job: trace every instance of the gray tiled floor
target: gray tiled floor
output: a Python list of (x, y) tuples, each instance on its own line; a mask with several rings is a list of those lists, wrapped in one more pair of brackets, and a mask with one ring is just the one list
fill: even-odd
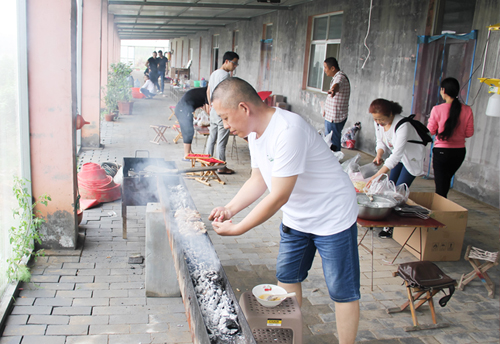
[[(24, 285), (2, 337), (0, 343), (72, 344), (129, 343), (192, 343), (181, 298), (160, 299), (145, 297), (143, 266), (128, 264), (128, 257), (135, 252), (144, 255), (145, 207), (128, 207), (128, 239), (122, 239), (121, 226), (121, 202), (116, 201), (85, 211), (80, 230), (85, 237), (83, 249), (72, 252), (50, 252), (48, 256), (40, 258), (33, 267), (33, 283)], [(451, 323), (451, 327), (431, 331), (405, 332), (403, 328), (411, 324), (411, 313), (387, 314), (386, 309), (402, 304), (407, 297), (399, 279), (391, 274), (398, 266), (387, 264), (401, 247), (394, 240), (379, 240), (376, 230), (374, 241), (374, 291), (370, 290), (371, 256), (360, 247), (362, 293), (360, 326), (357, 341), (367, 343), (499, 343), (499, 298), (489, 299), (480, 281), (474, 281), (463, 291), (456, 291), (446, 308), (437, 307), (438, 321)], [(154, 134), (149, 124), (174, 124), (166, 120), (170, 113), (168, 106), (174, 104), (167, 97), (150, 100), (138, 100), (134, 106), (134, 115), (121, 117), (116, 122), (104, 123), (102, 130), (104, 149), (86, 150), (79, 155), (79, 168), (83, 163), (111, 161), (121, 163), (124, 157), (134, 156), (137, 150), (148, 150), (151, 156), (175, 161), (179, 167), (188, 167), (188, 163), (182, 161), (182, 144), (172, 144), (175, 132), (169, 128), (165, 134), (169, 142), (156, 145), (150, 142)], [(209, 229), (209, 234), (237, 297), (257, 284), (275, 282), (275, 261), (278, 251), (280, 214), (276, 214), (269, 221), (240, 237), (220, 237)], [(334, 306), (329, 298), (323, 278), (320, 257), (316, 258), (307, 280), (303, 283), (304, 301), (302, 309), (304, 325), (304, 344), (336, 343)], [(222, 185), (214, 182), (208, 187), (192, 180), (185, 180), (191, 195), (208, 228), (210, 227), (207, 217), (213, 207), (224, 204), (231, 199), (250, 173), (248, 149), (245, 142), (237, 138), (237, 161), (235, 152), (228, 145), (228, 166), (235, 170), (237, 174), (220, 177), (228, 184)], [(476, 201), (452, 190), (450, 199), (469, 209), (469, 221), (464, 245), (473, 244), (492, 251), (498, 250), (499, 213), (497, 209)], [(449, 275), (458, 279), (462, 274), (471, 270), (470, 265), (462, 259), (457, 262), (441, 262), (437, 264)], [(433, 182), (419, 178), (411, 189), (417, 191), (433, 191)], [(431, 322), (429, 306), (423, 306), (418, 313), (420, 322)], [(416, 259), (404, 249), (395, 264)], [(193, 144), (195, 153), (202, 153), (205, 138), (200, 137)], [(499, 282), (498, 268), (493, 268), (490, 275)], [(235, 217), (236, 222), (248, 214), (248, 209)], [(371, 157), (361, 152), (363, 162), (368, 162)], [(347, 158), (356, 152), (345, 151)], [(145, 156), (146, 152), (137, 152), (138, 156)]]

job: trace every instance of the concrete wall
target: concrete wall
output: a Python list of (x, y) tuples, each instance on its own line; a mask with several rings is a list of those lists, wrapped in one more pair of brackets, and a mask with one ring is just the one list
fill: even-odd
[[(361, 68), (368, 52), (362, 43), (367, 31), (369, 12), (369, 2), (357, 0), (324, 1), (312, 2), (287, 11), (278, 11), (246, 21), (241, 21), (223, 28), (217, 28), (192, 36), (172, 41), (172, 47), (179, 46), (174, 61), (180, 61), (180, 49), (183, 41), (186, 50), (189, 38), (196, 42), (202, 39), (201, 53), (196, 43), (191, 70), (191, 79), (209, 78), (212, 35), (220, 34), (220, 61), (224, 52), (232, 49), (233, 30), (239, 30), (239, 46), (240, 64), (235, 74), (257, 86), (260, 61), (260, 41), (265, 24), (273, 23), (273, 44), (270, 87), (274, 94), (281, 94), (287, 97), (293, 111), (301, 115), (318, 129), (323, 129), (321, 107), (326, 94), (303, 89), (303, 77), (305, 72), (307, 29), (308, 17), (343, 10), (342, 44), (339, 59), (340, 67), (350, 78), (352, 91), (347, 126), (361, 120), (363, 127), (358, 138), (358, 149), (374, 154), (375, 143), (373, 122), (367, 110), (372, 100), (382, 97), (399, 102), (403, 107), (405, 115), (410, 113), (418, 35), (425, 35), (430, 9), (435, 1), (387, 0), (375, 2), (372, 10), (371, 29), (367, 41), (371, 53), (365, 67)], [(495, 206), (499, 206), (499, 162), (498, 145), (499, 119), (484, 117), (488, 94), (483, 86), (474, 104), (476, 135), (467, 142), (468, 153), (464, 164), (455, 179), (456, 188)], [(478, 48), (476, 54), (476, 66), (480, 61), (486, 35), (485, 27), (500, 22), (500, 13), (498, 1), (490, 0), (477, 0), (473, 29), (479, 29)], [(488, 77), (500, 77), (498, 64), (499, 42), (492, 39), (490, 43), (489, 58), (487, 66)], [(471, 94), (475, 95), (479, 86), (476, 74), (473, 78)]]

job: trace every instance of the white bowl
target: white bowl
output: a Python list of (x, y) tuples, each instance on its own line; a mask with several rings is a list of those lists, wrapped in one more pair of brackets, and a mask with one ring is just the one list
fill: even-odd
[(280, 304), (284, 299), (274, 300), (276, 301), (269, 301), (264, 299), (270, 295), (274, 295), (287, 294), (287, 291), (283, 288), (276, 285), (270, 284), (262, 284), (256, 286), (252, 289), (252, 293), (260, 304), (266, 307), (274, 307)]

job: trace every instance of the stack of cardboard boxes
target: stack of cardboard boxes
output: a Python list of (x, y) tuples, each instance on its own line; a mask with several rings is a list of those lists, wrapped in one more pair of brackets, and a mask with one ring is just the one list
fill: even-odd
[(265, 101), (269, 106), (275, 106), (286, 110), (291, 111), (291, 105), (286, 102), (286, 97), (282, 95), (273, 95), (268, 97)]

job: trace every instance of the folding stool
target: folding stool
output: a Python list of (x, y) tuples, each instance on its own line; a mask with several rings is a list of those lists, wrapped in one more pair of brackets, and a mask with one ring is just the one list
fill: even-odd
[[(478, 276), (486, 288), (488, 292), (488, 297), (494, 298), (495, 285), (488, 275), (486, 271), (492, 267), (499, 264), (499, 256), (498, 252), (490, 252), (468, 245), (464, 258), (472, 265), (473, 269), (470, 273), (462, 275), (458, 288), (459, 290), (463, 290), (466, 285)], [(482, 264), (481, 261), (485, 261)]]
[(161, 125), (150, 125), (151, 129), (152, 127), (156, 134), (156, 135), (153, 140), (149, 141), (151, 142), (159, 145), (161, 141), (168, 142), (164, 136), (164, 134), (167, 128), (169, 128), (169, 126)]
[(174, 124), (172, 127), (172, 129), (176, 131), (177, 133), (176, 137), (173, 140), (174, 143), (177, 143), (182, 137), (182, 133), (179, 124)]
[(239, 301), (240, 306), (246, 318), (256, 342), (260, 344), (275, 343), (302, 344), (302, 317), (300, 308), (296, 297), (285, 298), (278, 306), (272, 307), (264, 307), (258, 302), (251, 292), (247, 291), (242, 294)]
[(168, 119), (169, 120), (173, 119), (172, 118), (175, 114), (175, 106), (169, 106), (169, 108), (171, 111), (171, 113)]
[[(409, 305), (414, 326), (406, 327), (405, 332), (413, 331), (434, 329), (448, 327), (448, 323), (437, 323), (436, 318), (435, 309), (433, 301), (433, 296), (444, 289), (449, 288), (450, 293), (439, 300), (439, 304), (444, 307), (451, 297), (455, 289), (456, 281), (445, 274), (434, 264), (434, 263), (427, 261), (417, 261), (408, 263), (400, 264), (398, 271), (393, 273), (393, 276), (399, 276), (403, 278), (405, 285), (407, 289), (408, 301), (399, 307), (387, 309), (387, 313), (396, 313), (404, 311)], [(426, 302), (428, 302), (431, 312), (433, 324), (429, 324), (419, 325), (416, 314), (416, 310)]]

